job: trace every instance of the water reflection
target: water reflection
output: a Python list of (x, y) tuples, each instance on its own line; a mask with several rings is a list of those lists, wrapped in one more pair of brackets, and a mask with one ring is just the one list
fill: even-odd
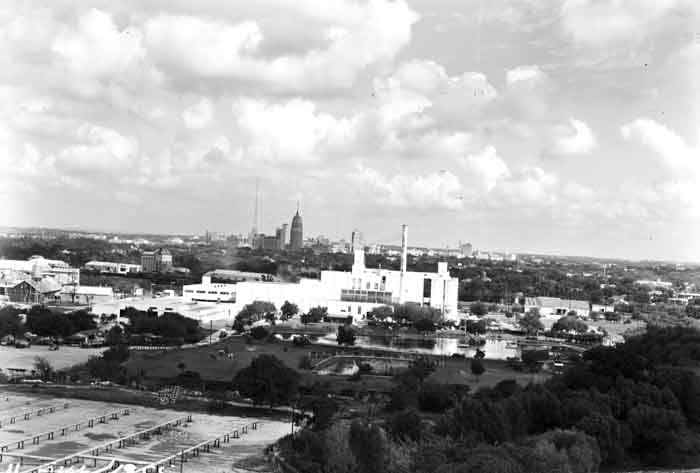
[[(360, 336), (356, 338), (355, 346), (366, 348), (388, 349), (403, 352), (450, 356), (454, 354), (461, 354), (467, 357), (473, 357), (477, 347), (463, 346), (464, 340), (456, 338), (407, 338), (388, 335), (374, 335), (370, 336)], [(487, 359), (495, 359), (504, 360), (510, 357), (520, 357), (520, 349), (507, 340), (487, 339), (485, 345), (479, 347), (485, 354)], [(318, 338), (317, 342), (322, 344), (331, 345), (337, 345), (335, 333)]]

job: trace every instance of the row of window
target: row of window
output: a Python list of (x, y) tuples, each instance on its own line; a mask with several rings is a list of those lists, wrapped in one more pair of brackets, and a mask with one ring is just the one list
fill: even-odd
[(362, 302), (373, 303), (390, 304), (392, 301), (392, 293), (383, 291), (361, 290), (351, 290), (341, 290), (341, 300), (351, 302)]
[(191, 290), (185, 290), (184, 293), (187, 294), (191, 294), (195, 292), (198, 294), (212, 294), (227, 295), (227, 296), (232, 294), (231, 292), (223, 291), (209, 291), (199, 290), (195, 291)]

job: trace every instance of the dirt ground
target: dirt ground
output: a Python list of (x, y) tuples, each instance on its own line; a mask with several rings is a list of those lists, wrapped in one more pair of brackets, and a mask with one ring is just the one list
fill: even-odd
[[(131, 414), (103, 424), (96, 423), (93, 428), (84, 427), (77, 431), (69, 431), (66, 436), (56, 435), (54, 440), (42, 439), (37, 446), (29, 441), (20, 452), (24, 454), (57, 458), (90, 448), (120, 437), (172, 419), (182, 417), (185, 413), (178, 411), (72, 399), (68, 409), (18, 422), (0, 429), (0, 445), (9, 444), (9, 453), (16, 452), (17, 441), (35, 434), (48, 431), (93, 417), (109, 413), (121, 408), (128, 408)], [(113, 450), (110, 454), (116, 457), (141, 461), (151, 461), (176, 453), (184, 448), (229, 432), (236, 428), (258, 419), (251, 417), (218, 416), (192, 412), (193, 422), (125, 448)], [(189, 460), (183, 466), (183, 472), (213, 473), (242, 471), (233, 465), (242, 462), (250, 462), (252, 458), (259, 457), (264, 448), (289, 432), (289, 423), (264, 418), (257, 430), (249, 429), (249, 433), (227, 444), (222, 444), (222, 448)], [(26, 410), (30, 408), (52, 406), (56, 402), (52, 398), (11, 393), (0, 397), (0, 415), (14, 409)], [(15, 461), (5, 455), (0, 464), (0, 470), (6, 469), (8, 462)], [(179, 465), (165, 471), (179, 471)], [(93, 464), (89, 462), (85, 464), (89, 468)]]

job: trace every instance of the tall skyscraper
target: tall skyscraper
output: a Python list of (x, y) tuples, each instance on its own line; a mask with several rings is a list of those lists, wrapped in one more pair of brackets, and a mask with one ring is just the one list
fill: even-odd
[(300, 250), (303, 246), (303, 225), (302, 218), (299, 213), (299, 203), (297, 206), (297, 211), (291, 222), (290, 241), (290, 250)]

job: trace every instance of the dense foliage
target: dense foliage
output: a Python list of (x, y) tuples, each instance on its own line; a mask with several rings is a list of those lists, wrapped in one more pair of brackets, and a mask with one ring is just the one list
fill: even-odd
[(129, 332), (132, 337), (137, 336), (154, 335), (161, 338), (162, 343), (168, 344), (173, 343), (179, 344), (184, 343), (191, 343), (199, 341), (202, 337), (202, 333), (198, 321), (193, 319), (188, 318), (176, 313), (166, 313), (160, 316), (153, 312), (135, 310), (132, 306), (121, 311), (121, 316), (129, 319)]
[(251, 364), (237, 373), (233, 380), (233, 387), (238, 390), (240, 394), (253, 400), (255, 404), (277, 405), (289, 403), (297, 394), (299, 382), (299, 374), (294, 370), (288, 367), (281, 361), (273, 355), (261, 355), (252, 360)]
[(0, 338), (9, 335), (16, 337), (23, 335), (25, 328), (20, 315), (24, 312), (11, 306), (7, 306), (0, 308)]
[[(505, 381), (468, 395), (425, 382), (430, 366), (416, 366), (396, 377), (396, 386), (381, 422), (348, 424), (335, 422), (321, 432), (303, 432), (294, 439), (284, 439), (280, 444), (287, 459), (301, 471), (334, 472), (353, 472), (368, 471), (444, 473), (482, 472), (525, 473), (537, 471), (590, 472), (606, 469), (696, 466), (700, 460), (700, 378), (693, 372), (700, 359), (700, 331), (675, 328), (650, 328), (647, 333), (616, 347), (597, 347), (587, 352), (581, 361), (544, 384), (520, 386), (513, 381)], [(422, 421), (426, 411), (442, 413), (436, 423)], [(293, 452), (286, 450), (291, 445), (298, 449)]]
[(25, 327), (27, 331), (40, 336), (65, 337), (80, 331), (86, 330), (95, 329), (96, 325), (93, 314), (83, 310), (76, 311), (71, 313), (54, 312), (42, 306), (37, 305), (32, 307), (27, 314)]

